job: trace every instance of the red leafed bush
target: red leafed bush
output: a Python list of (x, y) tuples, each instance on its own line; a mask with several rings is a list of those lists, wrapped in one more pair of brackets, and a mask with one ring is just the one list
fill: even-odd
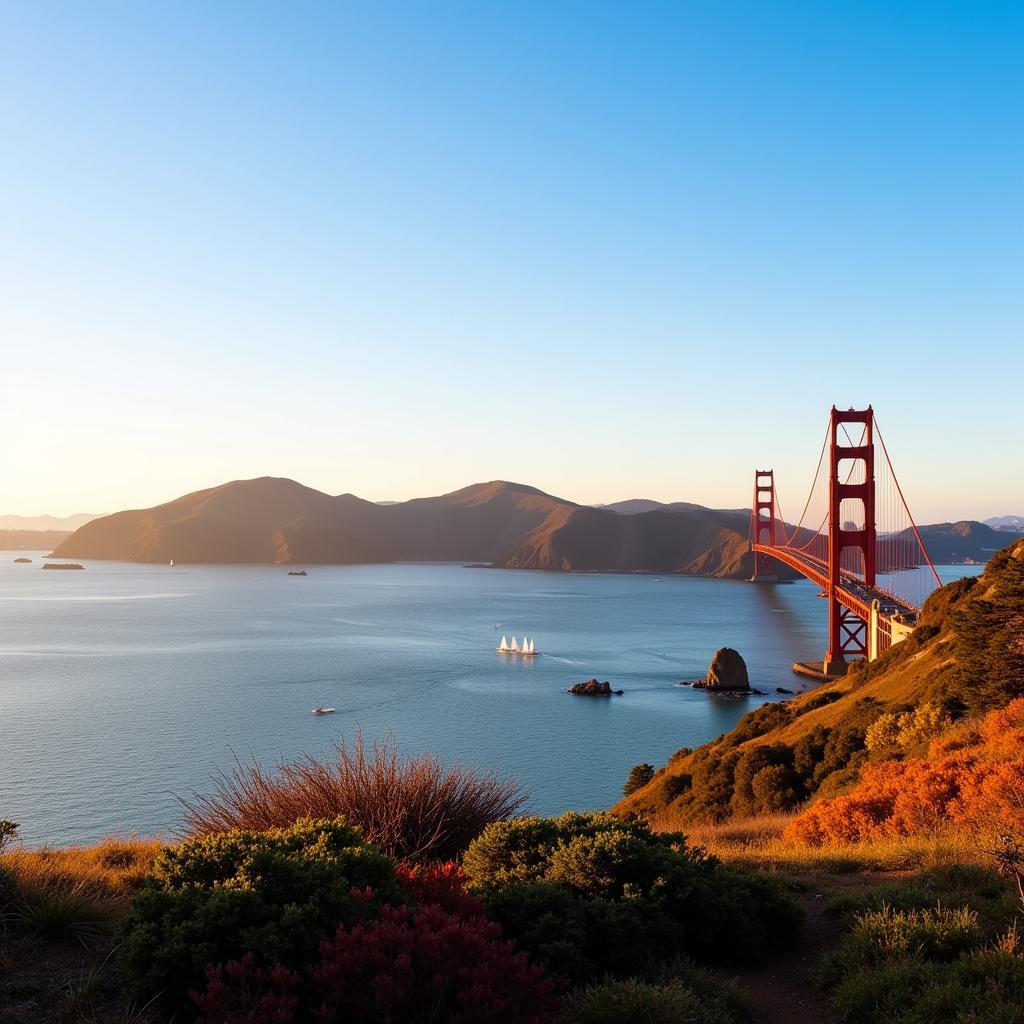
[(448, 913), (464, 917), (484, 916), (483, 903), (468, 893), (466, 886), (467, 880), (460, 866), (453, 861), (442, 864), (411, 866), (400, 863), (396, 869), (396, 879), (409, 895), (411, 902), (417, 905), (429, 904), (439, 906)]
[(432, 1022), (451, 1024), (547, 1024), (560, 1007), (553, 982), (509, 942), (502, 941), (500, 928), (481, 916), (461, 917), (447, 912), (439, 906), (426, 904), (418, 907), (382, 908), (379, 920), (338, 930), (335, 940), (322, 946), (321, 964), (310, 973), (321, 1002), (314, 1016), (325, 1024), (412, 1024)]
[(485, 918), (482, 903), (467, 893), (465, 877), (456, 863), (410, 867), (399, 864), (395, 876), (410, 898), (409, 906), (385, 907), (375, 905), (372, 892), (359, 893), (368, 911), (351, 927), (340, 927), (332, 941), (322, 943), (320, 961), (299, 975), (279, 965), (265, 971), (250, 954), (239, 961), (207, 968), (207, 989), (191, 996), (199, 1011), (199, 1024), (299, 1024), (307, 1021), (346, 1024), (547, 1024), (560, 1007), (554, 983), (510, 942), (502, 940), (500, 927)]
[(785, 832), (786, 839), (813, 845), (935, 833), (952, 828), (966, 828), (970, 832), (987, 825), (1012, 833), (1024, 828), (1024, 699), (1018, 699), (965, 728), (957, 728), (931, 742), (928, 758), (878, 762), (866, 766), (856, 787), (848, 794), (817, 803), (791, 821)]
[(299, 1000), (297, 995), (300, 985), (300, 976), (279, 964), (267, 971), (256, 964), (253, 954), (249, 953), (242, 960), (206, 968), (207, 986), (203, 993), (190, 993), (199, 1011), (198, 1021), (202, 1024), (294, 1024)]

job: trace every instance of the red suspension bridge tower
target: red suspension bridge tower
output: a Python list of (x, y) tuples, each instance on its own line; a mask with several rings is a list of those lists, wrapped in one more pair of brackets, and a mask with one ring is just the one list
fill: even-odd
[[(829, 536), (828, 579), (829, 639), (824, 665), (825, 673), (843, 671), (848, 657), (867, 658), (869, 652), (867, 622), (844, 605), (839, 599), (844, 564), (861, 575), (865, 586), (873, 589), (876, 584), (876, 546), (873, 411), (871, 405), (864, 411), (840, 411), (833, 406), (830, 413)], [(842, 424), (862, 424), (860, 443), (843, 445), (838, 435)]]
[[(849, 659), (873, 659), (910, 633), (925, 597), (941, 583), (908, 508), (877, 425), (874, 408), (839, 410), (833, 405), (810, 493), (799, 520), (791, 526), (780, 513), (773, 470), (755, 470), (750, 533), (751, 548), (754, 554), (753, 581), (770, 582), (778, 579), (774, 567), (779, 561), (816, 583), (828, 604), (828, 645), (820, 668), (809, 669), (810, 674), (832, 676), (844, 673)], [(798, 663), (797, 669), (803, 672), (808, 663)]]

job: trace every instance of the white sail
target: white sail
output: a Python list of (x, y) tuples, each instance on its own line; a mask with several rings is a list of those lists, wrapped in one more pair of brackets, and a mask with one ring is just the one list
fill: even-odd
[(504, 651), (508, 649), (508, 645), (506, 637), (502, 635), (500, 644), (498, 648), (499, 651)]
[(535, 653), (534, 641), (532, 639), (528, 641), (527, 649), (527, 653), (531, 655)]
[(514, 652), (518, 652), (519, 648), (515, 636), (513, 636), (511, 644), (510, 650)]

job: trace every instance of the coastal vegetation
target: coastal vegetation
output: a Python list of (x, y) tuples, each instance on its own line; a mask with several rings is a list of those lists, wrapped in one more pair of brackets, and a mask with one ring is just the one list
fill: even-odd
[[(9, 849), (2, 855), (5, 895), (1, 993), (19, 998), (22, 1010), (1, 1020), (265, 1022), (421, 1020), (499, 1024), (554, 1024), (559, 1021), (626, 1021), (635, 1006), (657, 1007), (660, 1020), (740, 1021), (739, 997), (679, 954), (708, 965), (751, 961), (795, 938), (801, 912), (776, 881), (724, 866), (677, 836), (658, 835), (644, 823), (610, 816), (573, 814), (557, 819), (507, 817), (519, 804), (499, 806), (457, 860), (448, 853), (481, 812), (479, 803), (468, 806), (447, 779), (452, 771), (470, 788), (481, 775), (459, 768), (423, 773), (424, 760), (394, 761), (394, 746), (378, 745), (346, 785), (367, 786), (364, 803), (386, 813), (394, 805), (378, 799), (394, 775), (416, 777), (440, 807), (436, 846), (423, 847), (417, 827), (407, 855), (385, 852), (345, 818), (300, 818), (283, 826), (211, 829), (176, 843), (110, 841), (85, 850)], [(66, 976), (67, 950), (77, 950), (78, 975)], [(26, 911), (47, 900), (47, 915)]]
[(388, 855), (411, 862), (457, 858), (489, 823), (509, 817), (521, 810), (529, 798), (514, 780), (501, 778), (493, 772), (462, 765), (447, 766), (431, 753), (412, 758), (401, 755), (393, 736), (367, 743), (358, 734), (352, 745), (336, 744), (333, 756), (306, 756), (268, 771), (255, 761), (237, 762), (232, 772), (217, 777), (212, 794), (194, 794), (182, 800), (186, 835), (200, 836), (240, 829), (255, 831), (286, 827), (303, 818), (330, 820), (342, 818), (358, 829), (364, 839)]

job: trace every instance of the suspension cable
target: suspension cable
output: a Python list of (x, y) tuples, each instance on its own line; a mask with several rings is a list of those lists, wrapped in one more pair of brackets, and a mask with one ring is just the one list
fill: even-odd
[(894, 483), (904, 510), (908, 517), (921, 550), (938, 586), (942, 587), (942, 582), (932, 562), (915, 521), (903, 494), (902, 490), (895, 472), (881, 432), (878, 425), (877, 414), (874, 418), (874, 423), (891, 476)]

